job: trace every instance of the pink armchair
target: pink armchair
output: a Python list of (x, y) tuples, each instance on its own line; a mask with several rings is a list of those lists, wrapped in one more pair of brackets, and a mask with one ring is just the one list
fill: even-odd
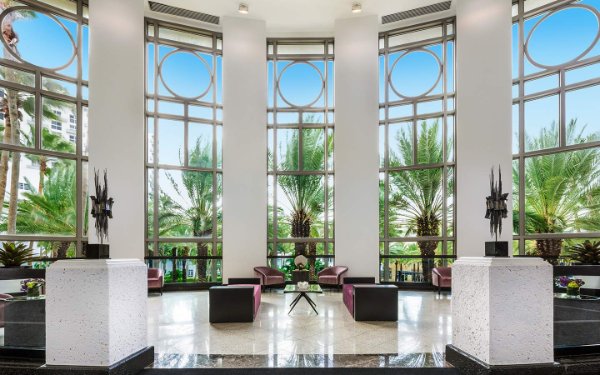
[(163, 273), (162, 269), (156, 268), (149, 268), (148, 271), (148, 290), (159, 290), (159, 291), (162, 296), (163, 291), (164, 281)]
[(450, 267), (437, 267), (432, 269), (432, 285), (437, 286), (438, 296), (441, 292), (441, 288), (450, 288), (451, 286), (452, 273)]
[(263, 266), (254, 267), (255, 276), (260, 279), (260, 283), (263, 288), (267, 286), (276, 285), (281, 285), (285, 284), (285, 274), (282, 272), (272, 268)]
[(348, 271), (348, 267), (342, 266), (335, 266), (326, 268), (317, 274), (319, 284), (332, 285), (338, 286), (342, 284), (342, 275)]
[(4, 327), (5, 324), (4, 315), (5, 304), (8, 303), (3, 299), (11, 298), (12, 296), (8, 294), (0, 294), (0, 327)]

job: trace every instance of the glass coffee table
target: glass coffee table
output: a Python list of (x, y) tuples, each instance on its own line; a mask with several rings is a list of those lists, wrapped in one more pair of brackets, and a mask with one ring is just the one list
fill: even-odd
[(290, 311), (287, 313), (290, 314), (302, 298), (306, 299), (309, 304), (315, 313), (318, 315), (318, 311), (316, 309), (316, 303), (307, 295), (310, 293), (323, 293), (322, 289), (321, 289), (320, 285), (316, 284), (311, 284), (308, 288), (304, 289), (300, 289), (297, 285), (286, 285), (285, 290), (284, 288), (284, 293), (299, 293), (295, 298), (290, 305)]

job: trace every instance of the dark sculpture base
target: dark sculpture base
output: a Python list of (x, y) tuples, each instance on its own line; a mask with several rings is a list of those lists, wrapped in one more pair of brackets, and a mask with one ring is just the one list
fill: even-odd
[(508, 242), (504, 241), (495, 241), (493, 242), (485, 242), (485, 256), (502, 257), (508, 257)]
[(84, 246), (83, 253), (87, 259), (109, 259), (109, 244), (88, 244)]

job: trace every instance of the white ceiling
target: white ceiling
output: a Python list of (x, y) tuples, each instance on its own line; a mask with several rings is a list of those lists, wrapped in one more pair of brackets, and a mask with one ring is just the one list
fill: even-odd
[[(160, 3), (219, 16), (237, 16), (265, 20), (267, 27), (267, 31), (270, 36), (303, 35), (316, 35), (333, 34), (334, 23), (336, 19), (376, 14), (381, 21), (381, 16), (425, 6), (443, 1), (443, 0), (315, 0), (152, 0)], [(449, 11), (417, 18), (404, 23), (413, 23), (452, 15), (453, 9)], [(363, 11), (357, 15), (351, 13), (352, 2), (361, 2)], [(248, 4), (250, 13), (246, 15), (239, 14), (237, 10), (240, 2)], [(148, 16), (158, 17), (157, 13), (152, 12), (147, 9)], [(386, 25), (386, 28), (398, 27), (400, 23)], [(174, 17), (166, 17), (174, 20)]]

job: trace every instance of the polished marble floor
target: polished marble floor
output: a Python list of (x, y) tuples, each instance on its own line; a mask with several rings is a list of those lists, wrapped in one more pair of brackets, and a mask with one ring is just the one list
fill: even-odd
[(148, 334), (149, 344), (155, 346), (155, 352), (165, 360), (193, 361), (194, 355), (243, 355), (278, 356), (288, 359), (290, 355), (320, 355), (327, 356), (355, 354), (401, 355), (405, 360), (434, 363), (451, 339), (450, 295), (427, 292), (400, 291), (398, 295), (399, 317), (398, 322), (354, 322), (342, 301), (342, 294), (336, 291), (327, 291), (320, 295), (313, 295), (320, 315), (315, 314), (305, 301), (301, 301), (288, 316), (289, 305), (295, 295), (275, 291), (263, 293), (261, 306), (254, 323), (209, 324), (208, 319), (208, 292), (174, 292), (148, 296)]

